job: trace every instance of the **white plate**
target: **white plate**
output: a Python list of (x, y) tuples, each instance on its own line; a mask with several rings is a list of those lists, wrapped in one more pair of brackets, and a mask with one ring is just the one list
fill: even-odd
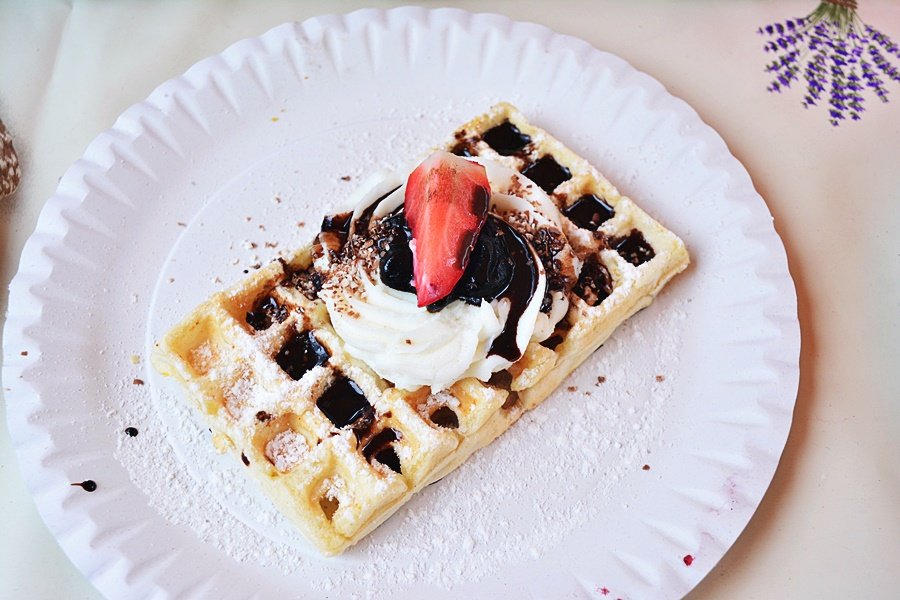
[[(396, 9), (324, 17), (281, 26), (199, 63), (123, 114), (66, 173), (26, 246), (12, 289), (4, 343), (9, 427), (31, 492), (45, 521), (75, 564), (109, 597), (318, 597), (330, 590), (331, 597), (567, 597), (676, 598), (688, 592), (716, 564), (753, 514), (775, 470), (789, 429), (797, 386), (799, 338), (794, 289), (768, 209), (720, 138), (687, 105), (616, 57), (537, 25), (452, 10)], [(424, 491), (365, 541), (338, 559), (320, 559), (241, 477), (242, 465), (213, 455), (206, 433), (180, 401), (180, 390), (155, 375), (146, 360), (152, 341), (210, 292), (243, 277), (241, 270), (309, 240), (322, 215), (373, 169), (400, 164), (441, 141), (459, 123), (506, 99), (599, 167), (620, 189), (684, 238), (694, 265), (671, 283), (655, 304), (625, 325), (553, 397), (449, 477)], [(93, 494), (69, 485), (87, 478), (100, 484)], [(127, 425), (141, 430), (133, 439), (122, 432)]]

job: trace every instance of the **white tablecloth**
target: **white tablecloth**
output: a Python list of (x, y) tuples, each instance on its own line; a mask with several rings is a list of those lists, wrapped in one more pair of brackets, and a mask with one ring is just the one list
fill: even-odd
[[(580, 37), (633, 63), (692, 105), (723, 136), (768, 203), (785, 244), (798, 291), (803, 341), (800, 388), (793, 430), (774, 482), (745, 533), (690, 598), (895, 598), (900, 582), (900, 375), (900, 85), (891, 85), (893, 104), (872, 106), (862, 122), (831, 129), (821, 111), (804, 111), (797, 91), (781, 96), (767, 94), (761, 38), (753, 33), (758, 25), (809, 13), (816, 0), (776, 2), (441, 2), (472, 10), (502, 13)], [(393, 6), (395, 2), (200, 1), (159, 3), (19, 0), (0, 4), (0, 117), (15, 137), (25, 176), (18, 195), (0, 202), (0, 237), (3, 241), (0, 306), (5, 315), (8, 282), (14, 274), (22, 246), (63, 171), (128, 106), (143, 99), (158, 84), (239, 39), (258, 34), (282, 22), (367, 6)], [(0, 598), (98, 598), (98, 594), (69, 562), (42, 523), (24, 486), (5, 428), (0, 430)], [(900, 1), (860, 0), (862, 17), (900, 42)]]

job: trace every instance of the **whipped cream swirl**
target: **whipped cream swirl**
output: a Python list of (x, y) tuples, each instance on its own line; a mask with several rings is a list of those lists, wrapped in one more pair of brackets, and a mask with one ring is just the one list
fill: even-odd
[[(565, 289), (553, 289), (544, 264), (554, 264), (554, 281), (576, 280), (580, 264), (562, 234), (560, 214), (551, 200), (540, 188), (514, 170), (489, 160), (473, 159), (485, 166), (492, 191), (489, 218), (501, 218), (525, 241), (536, 277), (536, 286), (523, 310), (519, 305), (517, 322), (506, 323), (517, 311), (509, 294), (512, 290), (491, 301), (481, 301), (478, 305), (455, 300), (435, 312), (417, 305), (416, 294), (388, 287), (379, 276), (376, 232), (379, 223), (404, 204), (406, 174), (378, 173), (367, 180), (357, 193), (343, 248), (326, 247), (314, 263), (326, 281), (318, 295), (325, 303), (334, 328), (344, 341), (346, 351), (400, 388), (412, 390), (426, 385), (435, 393), (464, 378), (473, 377), (485, 381), (520, 358), (530, 341), (540, 342), (550, 336), (569, 308)], [(493, 344), (500, 336), (514, 338), (515, 347), (512, 352), (498, 352)], [(550, 251), (534, 241), (539, 237), (556, 239)], [(543, 247), (539, 254), (534, 245)]]

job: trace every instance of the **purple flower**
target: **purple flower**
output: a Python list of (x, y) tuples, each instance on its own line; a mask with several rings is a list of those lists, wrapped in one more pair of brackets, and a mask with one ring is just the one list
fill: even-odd
[(831, 0), (823, 0), (819, 7), (806, 17), (788, 20), (760, 27), (757, 32), (768, 37), (763, 47), (766, 52), (774, 53), (774, 58), (764, 69), (774, 77), (766, 88), (771, 92), (779, 93), (796, 81), (805, 80), (806, 88), (801, 104), (806, 108), (817, 106), (825, 99), (830, 123), (835, 126), (848, 119), (858, 121), (865, 110), (863, 93), (869, 91), (883, 102), (889, 102), (885, 81), (900, 83), (900, 69), (890, 62), (891, 57), (900, 57), (900, 47), (886, 35), (861, 21), (854, 10), (842, 3)]

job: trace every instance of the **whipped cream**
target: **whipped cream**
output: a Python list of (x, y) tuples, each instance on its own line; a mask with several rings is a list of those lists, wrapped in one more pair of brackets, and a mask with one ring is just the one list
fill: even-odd
[[(492, 344), (505, 329), (511, 306), (510, 299), (503, 296), (477, 306), (456, 300), (435, 313), (417, 305), (416, 294), (396, 290), (382, 283), (378, 270), (377, 247), (364, 243), (349, 265), (341, 263), (327, 250), (317, 258), (315, 265), (328, 281), (319, 294), (326, 306), (334, 328), (344, 341), (346, 352), (367, 364), (381, 376), (401, 388), (412, 390), (426, 385), (435, 393), (468, 376), (487, 381), (493, 373), (509, 367), (514, 361), (491, 351)], [(541, 228), (553, 232), (564, 242), (559, 212), (548, 196), (538, 187), (512, 169), (491, 161), (474, 159), (486, 168), (492, 191), (490, 211), (511, 225), (525, 237)], [(540, 256), (529, 242), (528, 247), (537, 270), (537, 287), (516, 324), (515, 341), (520, 357), (530, 341), (541, 341), (548, 338), (569, 309), (565, 291), (552, 291), (549, 311), (541, 312), (549, 282)], [(395, 172), (377, 174), (366, 181), (356, 195), (350, 226), (350, 238), (391, 213), (404, 203), (406, 176)], [(577, 274), (580, 264), (567, 244), (556, 255)]]

